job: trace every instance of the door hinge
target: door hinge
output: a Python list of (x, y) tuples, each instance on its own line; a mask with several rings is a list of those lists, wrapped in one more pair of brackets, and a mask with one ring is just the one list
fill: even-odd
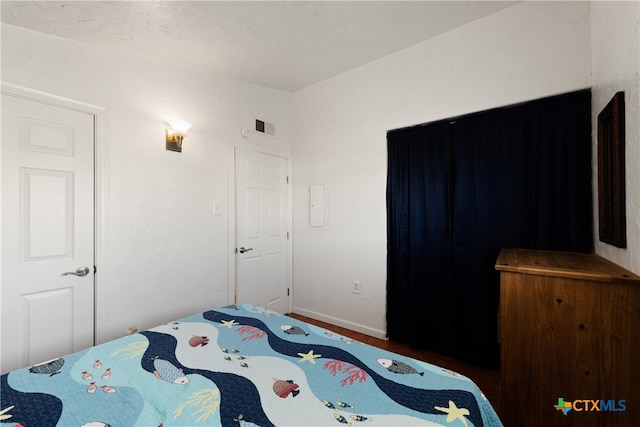
[(286, 176), (286, 182), (288, 185), (289, 181), (289, 176)]
[(290, 296), (290, 290), (291, 289), (287, 288), (287, 296)]
[(94, 268), (93, 271), (94, 269), (93, 273), (96, 274), (97, 270), (97, 268), (94, 264)]
[(289, 239), (289, 232), (286, 232), (286, 237), (288, 241)]

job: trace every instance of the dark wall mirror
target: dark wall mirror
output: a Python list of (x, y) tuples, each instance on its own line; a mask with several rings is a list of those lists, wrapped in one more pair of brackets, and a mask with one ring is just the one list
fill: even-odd
[(598, 116), (597, 152), (598, 156), (598, 201), (599, 235), (600, 241), (622, 248), (626, 248), (625, 180), (625, 117), (624, 92), (617, 92)]

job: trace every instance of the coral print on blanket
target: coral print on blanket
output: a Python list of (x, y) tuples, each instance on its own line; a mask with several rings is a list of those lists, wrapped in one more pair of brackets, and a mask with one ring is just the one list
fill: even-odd
[(463, 376), (430, 364), (372, 347), (336, 333), (254, 305), (234, 304), (186, 317), (78, 352), (53, 359), (2, 375), (0, 379), (0, 427), (33, 426), (260, 426), (411, 426), (450, 425), (498, 427), (502, 425), (494, 410), (474, 383)]

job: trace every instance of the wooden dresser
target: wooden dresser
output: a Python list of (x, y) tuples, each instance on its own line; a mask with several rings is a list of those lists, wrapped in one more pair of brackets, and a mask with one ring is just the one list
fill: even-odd
[[(640, 426), (640, 277), (595, 254), (588, 254), (517, 249), (502, 249), (496, 264), (501, 279), (498, 334), (501, 347), (501, 366), (500, 415), (505, 427), (590, 426), (614, 427)], [(572, 404), (572, 409), (565, 412), (555, 408), (564, 404)]]

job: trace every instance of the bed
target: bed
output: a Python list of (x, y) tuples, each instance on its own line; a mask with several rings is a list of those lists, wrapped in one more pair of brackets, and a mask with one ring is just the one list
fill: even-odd
[(1, 375), (0, 425), (5, 426), (191, 426), (417, 426), (502, 426), (491, 404), (471, 380), (452, 371), (370, 346), (341, 335), (253, 305), (232, 305), (191, 316), (62, 357)]

